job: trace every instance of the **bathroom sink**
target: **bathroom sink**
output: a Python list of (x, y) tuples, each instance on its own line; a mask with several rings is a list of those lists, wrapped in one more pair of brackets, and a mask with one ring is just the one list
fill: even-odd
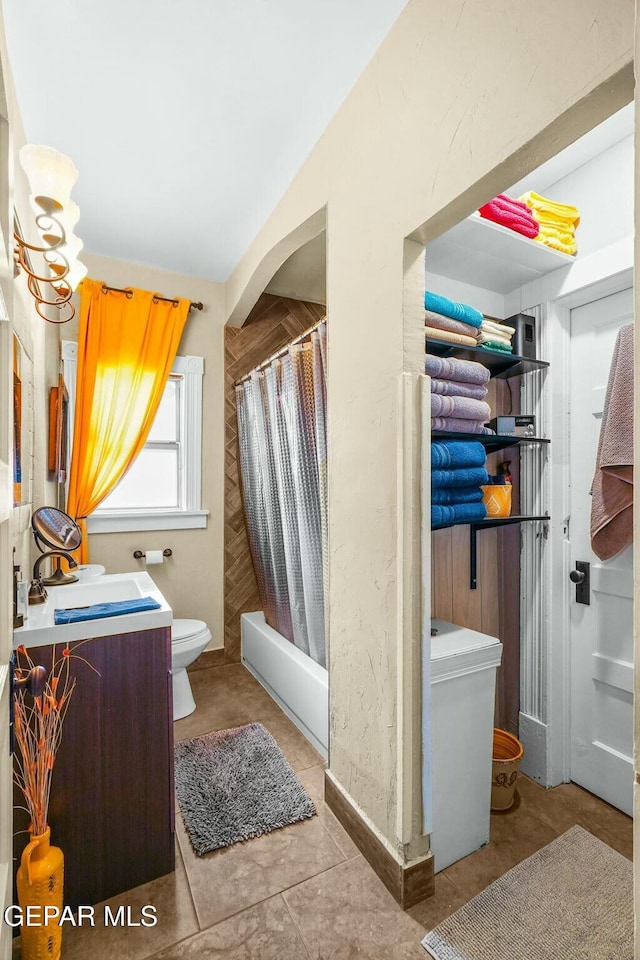
[[(132, 573), (107, 575), (92, 581), (47, 588), (48, 596), (45, 603), (29, 606), (27, 620), (22, 628), (14, 630), (14, 649), (21, 644), (30, 647), (71, 642), (77, 640), (146, 630), (171, 625), (173, 618), (172, 610), (152, 579), (146, 571)], [(160, 608), (152, 610), (89, 621), (78, 621), (71, 623), (54, 625), (54, 609), (66, 609), (122, 600), (130, 600), (149, 596), (160, 602)]]
[(138, 583), (133, 577), (115, 580), (106, 576), (95, 582), (86, 583), (80, 582), (73, 584), (50, 588), (50, 595), (55, 602), (55, 608), (68, 608), (115, 601), (135, 599), (149, 594), (142, 592)]

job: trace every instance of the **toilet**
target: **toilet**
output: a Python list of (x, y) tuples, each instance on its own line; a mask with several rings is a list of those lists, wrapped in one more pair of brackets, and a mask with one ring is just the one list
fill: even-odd
[(204, 621), (189, 619), (174, 619), (172, 626), (172, 668), (173, 700), (173, 721), (184, 718), (193, 712), (196, 708), (186, 668), (202, 653), (212, 638), (211, 632)]

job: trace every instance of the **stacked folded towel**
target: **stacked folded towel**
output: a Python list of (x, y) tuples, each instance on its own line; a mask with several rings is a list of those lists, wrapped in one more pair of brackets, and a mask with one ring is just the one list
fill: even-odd
[(431, 518), (432, 526), (447, 524), (476, 522), (486, 517), (486, 509), (482, 499), (481, 486), (487, 483), (486, 452), (482, 444), (476, 441), (434, 441), (431, 445), (431, 479), (432, 495)]
[(484, 318), (481, 326), (478, 331), (477, 338), (478, 345), (486, 349), (496, 350), (509, 353), (513, 353), (512, 342), (512, 338), (515, 332), (515, 328), (506, 325), (495, 321)]
[(488, 433), (485, 423), (490, 419), (491, 411), (485, 400), (487, 393), (487, 385), (490, 375), (489, 370), (480, 363), (453, 358), (445, 358), (427, 354), (425, 358), (425, 371), (431, 378), (431, 430), (470, 433)]
[(454, 301), (426, 290), (425, 295), (425, 323), (427, 336), (467, 346), (476, 346), (476, 332), (482, 323), (483, 317), (482, 313), (469, 305)]
[(530, 209), (541, 229), (535, 240), (569, 255), (575, 255), (577, 251), (577, 243), (575, 237), (575, 230), (580, 221), (579, 209), (575, 206), (561, 203), (543, 197), (533, 191), (529, 191), (520, 198)]
[(513, 230), (531, 239), (536, 238), (540, 231), (540, 227), (527, 204), (521, 200), (516, 200), (501, 193), (488, 203), (478, 209), (480, 216)]
[(485, 318), (481, 312), (469, 305), (452, 301), (447, 298), (427, 291), (425, 295), (425, 327), (427, 336), (440, 340), (473, 347), (481, 346), (487, 349), (494, 349), (512, 353), (511, 339), (515, 329)]

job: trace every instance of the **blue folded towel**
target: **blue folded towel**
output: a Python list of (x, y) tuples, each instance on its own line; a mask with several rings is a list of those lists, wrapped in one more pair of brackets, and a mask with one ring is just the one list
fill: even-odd
[(461, 321), (479, 329), (484, 319), (483, 314), (473, 307), (463, 303), (455, 302), (443, 296), (438, 295), (426, 290), (424, 300), (426, 310), (430, 310), (455, 320)]
[(431, 505), (431, 524), (434, 526), (445, 524), (461, 524), (475, 522), (485, 519), (486, 515), (486, 508), (484, 503), (467, 503), (448, 506)]
[(432, 468), (444, 468), (477, 467), (484, 466), (486, 461), (486, 451), (483, 445), (476, 441), (448, 441), (433, 441), (431, 445), (431, 462)]
[(483, 500), (483, 495), (482, 490), (478, 487), (472, 487), (468, 488), (439, 488), (433, 489), (431, 494), (432, 504), (439, 505), (450, 505), (479, 502)]
[(160, 603), (151, 597), (143, 597), (134, 599), (108, 602), (80, 607), (54, 610), (54, 621), (56, 625), (88, 620), (92, 620), (157, 609), (161, 607)]
[(479, 467), (471, 467), (467, 468), (443, 469), (432, 470), (431, 477), (431, 482), (432, 488), (469, 487), (487, 484), (488, 480), (488, 475), (486, 469)]

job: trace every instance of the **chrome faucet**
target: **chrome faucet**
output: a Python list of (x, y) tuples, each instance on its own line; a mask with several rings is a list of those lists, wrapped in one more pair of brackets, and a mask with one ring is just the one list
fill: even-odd
[(47, 592), (43, 584), (40, 569), (40, 565), (44, 559), (54, 556), (64, 557), (68, 561), (70, 569), (77, 567), (77, 563), (71, 554), (65, 551), (59, 550), (53, 550), (42, 553), (36, 560), (33, 569), (33, 577), (30, 584), (28, 601), (30, 605), (42, 603), (46, 601), (47, 597)]

